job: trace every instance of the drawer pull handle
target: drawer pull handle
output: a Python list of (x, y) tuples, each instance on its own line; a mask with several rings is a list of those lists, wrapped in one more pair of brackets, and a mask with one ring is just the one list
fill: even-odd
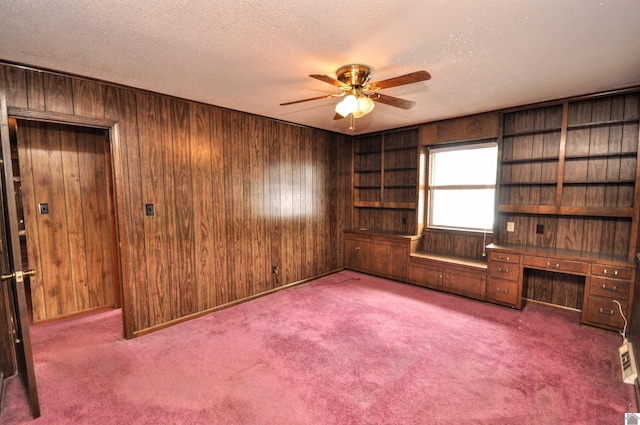
[(617, 291), (617, 287), (615, 286), (611, 287), (607, 287), (607, 285), (606, 284), (602, 284), (602, 289), (612, 291)]
[(603, 272), (604, 275), (612, 275), (617, 276), (618, 274), (618, 270), (615, 270), (612, 272), (606, 269), (604, 269)]
[(356, 249), (354, 250), (358, 250), (362, 249), (358, 246), (354, 248)]
[(600, 307), (599, 312), (602, 314), (609, 315), (613, 316), (614, 315), (614, 311), (610, 310), (605, 310), (601, 308)]
[(501, 255), (499, 255), (499, 259), (503, 260), (502, 259), (510, 260), (510, 257), (508, 256), (504, 257)]
[(498, 268), (498, 272), (507, 274), (509, 273), (509, 269)]
[(560, 264), (558, 263), (553, 264), (549, 262), (547, 262), (547, 267), (560, 268)]
[(497, 292), (500, 293), (504, 294), (508, 294), (508, 289), (505, 289), (497, 288)]

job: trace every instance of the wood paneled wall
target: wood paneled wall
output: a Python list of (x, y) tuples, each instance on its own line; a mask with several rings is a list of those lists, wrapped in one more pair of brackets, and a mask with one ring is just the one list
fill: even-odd
[[(109, 139), (105, 130), (73, 127), (64, 125), (19, 120), (17, 136), (20, 141), (18, 147), (20, 162), (26, 236), (29, 267), (39, 271), (30, 280), (33, 323), (104, 307), (115, 306), (114, 285), (114, 269), (112, 253), (110, 209), (106, 167), (108, 163), (105, 154)], [(48, 204), (48, 212), (44, 215), (37, 209), (40, 203)]]
[[(8, 65), (0, 64), (0, 90), (5, 91), (9, 106), (115, 120), (118, 124), (119, 150), (114, 161), (123, 163), (115, 172), (121, 255), (126, 334), (130, 336), (295, 282), (340, 269), (343, 263), (342, 230), (350, 220), (350, 138), (333, 133), (300, 127), (246, 114), (133, 89)], [(155, 205), (155, 216), (145, 216), (145, 203)], [(279, 273), (272, 273), (272, 265), (276, 265)]]

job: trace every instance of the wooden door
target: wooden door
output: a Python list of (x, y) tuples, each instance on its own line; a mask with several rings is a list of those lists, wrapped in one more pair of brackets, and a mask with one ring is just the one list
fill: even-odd
[(32, 311), (34, 323), (110, 308), (117, 307), (112, 230), (115, 226), (110, 183), (109, 139), (107, 130), (33, 121), (19, 120), (17, 127), (18, 149), (22, 187), (27, 250), (30, 266), (40, 271), (31, 282)]
[[(24, 279), (22, 268), (22, 257), (20, 247), (16, 201), (14, 194), (13, 181), (14, 174), (11, 156), (6, 97), (0, 94), (0, 141), (2, 148), (2, 164), (0, 197), (2, 197), (3, 212), (0, 216), (0, 270), (2, 277), (3, 290), (0, 299), (0, 312), (9, 313), (0, 315), (0, 328), (9, 329), (9, 343), (6, 339), (1, 345), (10, 347), (14, 358), (9, 360), (4, 358), (2, 363), (6, 367), (6, 361), (15, 360), (18, 372), (27, 395), (32, 415), (35, 419), (40, 416), (40, 410), (35, 377), (29, 329)], [(2, 334), (0, 338), (7, 338), (7, 334)]]

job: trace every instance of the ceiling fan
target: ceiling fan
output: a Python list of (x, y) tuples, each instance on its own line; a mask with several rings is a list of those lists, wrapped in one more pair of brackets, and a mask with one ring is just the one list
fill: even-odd
[(359, 118), (371, 112), (375, 105), (374, 101), (404, 109), (409, 109), (414, 106), (415, 102), (402, 99), (379, 93), (379, 90), (387, 88), (429, 80), (432, 76), (426, 71), (422, 70), (376, 82), (369, 83), (373, 71), (369, 66), (360, 64), (352, 64), (340, 67), (336, 72), (336, 78), (325, 75), (315, 74), (308, 75), (311, 77), (338, 87), (342, 91), (339, 93), (321, 96), (279, 104), (283, 106), (321, 99), (339, 97), (344, 99), (336, 105), (334, 119), (341, 119), (350, 116), (351, 120), (351, 129), (355, 131), (354, 118)]

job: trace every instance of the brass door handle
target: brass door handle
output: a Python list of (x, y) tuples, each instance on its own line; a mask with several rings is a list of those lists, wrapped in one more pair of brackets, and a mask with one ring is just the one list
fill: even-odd
[(0, 276), (0, 279), (4, 281), (15, 277), (16, 281), (20, 282), (23, 281), (24, 276), (34, 276), (37, 272), (33, 269), (25, 272), (20, 271), (16, 271), (10, 274)]

